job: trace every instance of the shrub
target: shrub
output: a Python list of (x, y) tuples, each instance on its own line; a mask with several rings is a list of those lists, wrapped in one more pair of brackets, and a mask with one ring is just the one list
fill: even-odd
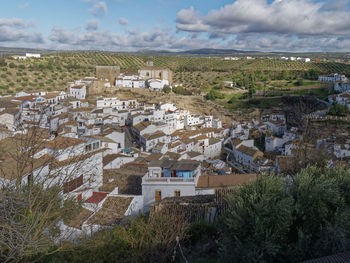
[(236, 190), (227, 197), (228, 210), (224, 218), (221, 230), (223, 234), (222, 253), (222, 261), (237, 262), (298, 262), (331, 254), (347, 251), (350, 247), (350, 171), (345, 169), (325, 169), (313, 167), (308, 167), (290, 179), (275, 176), (261, 177), (255, 181)]
[(304, 80), (303, 79), (299, 79), (293, 83), (297, 86), (303, 86), (304, 84)]
[(163, 92), (167, 94), (171, 92), (171, 88), (167, 85), (166, 84), (163, 88)]
[(346, 105), (342, 105), (338, 103), (333, 103), (328, 113), (329, 115), (340, 116), (347, 116), (348, 113), (349, 115), (349, 109)]
[(6, 67), (7, 65), (6, 60), (4, 58), (0, 58), (0, 67)]
[(223, 99), (224, 97), (224, 95), (219, 92), (215, 90), (211, 90), (205, 95), (205, 99), (210, 100)]

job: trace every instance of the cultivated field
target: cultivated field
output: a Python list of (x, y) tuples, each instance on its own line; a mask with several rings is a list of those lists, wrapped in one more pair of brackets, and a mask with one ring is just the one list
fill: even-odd
[(146, 56), (97, 52), (68, 52), (43, 55), (42, 59), (32, 59), (24, 61), (19, 61), (9, 58), (0, 63), (0, 94), (4, 95), (14, 93), (19, 91), (48, 90), (59, 90), (64, 88), (67, 82), (87, 76), (91, 76), (95, 75), (95, 65), (120, 65), (122, 70), (136, 70), (144, 65), (147, 60), (153, 60), (155, 66), (167, 67), (174, 71), (174, 82), (180, 83), (186, 88), (191, 89), (197, 94), (208, 91), (222, 80), (231, 80), (235, 78), (242, 72), (262, 72), (265, 74), (277, 74), (282, 71), (287, 70), (295, 74), (299, 74), (311, 70), (315, 70), (323, 74), (336, 72), (350, 75), (350, 65), (333, 62), (307, 63), (287, 61), (282, 61), (274, 59), (262, 59), (249, 60), (243, 59), (236, 61), (225, 61), (220, 58), (161, 56), (152, 57)]

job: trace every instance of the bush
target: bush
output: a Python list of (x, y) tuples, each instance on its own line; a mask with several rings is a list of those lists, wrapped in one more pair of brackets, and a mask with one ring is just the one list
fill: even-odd
[(299, 79), (293, 83), (297, 86), (303, 86), (304, 84), (304, 80), (303, 79)]
[[(157, 213), (151, 218), (141, 215), (135, 218), (127, 225), (119, 225), (109, 230), (105, 230), (97, 233), (89, 240), (87, 240), (79, 245), (72, 247), (71, 251), (67, 252), (62, 252), (55, 255), (44, 258), (42, 262), (171, 262), (176, 244), (176, 236), (182, 242), (185, 237), (187, 226), (182, 215)], [(177, 257), (180, 255), (178, 251)]]
[(238, 189), (228, 196), (228, 210), (224, 218), (221, 230), (225, 241), (222, 245), (222, 261), (235, 262), (298, 262), (331, 254), (347, 251), (350, 247), (350, 171), (343, 169), (324, 169), (313, 167), (308, 167), (289, 180), (276, 176), (262, 177), (253, 182)]
[(0, 67), (6, 67), (7, 65), (6, 60), (4, 58), (0, 58)]
[(219, 92), (215, 90), (211, 90), (205, 95), (205, 99), (210, 100), (223, 99), (224, 97), (224, 95)]
[(16, 66), (12, 61), (9, 65), (10, 68), (15, 68)]
[(166, 84), (163, 88), (163, 92), (167, 94), (171, 92), (171, 88), (167, 85)]
[(342, 105), (338, 103), (333, 103), (328, 113), (329, 115), (340, 116), (347, 116), (348, 113), (349, 115), (349, 109), (346, 105)]
[(179, 87), (174, 87), (173, 90), (174, 93), (181, 95), (192, 95), (192, 92), (188, 91), (188, 90), (181, 86), (177, 86)]

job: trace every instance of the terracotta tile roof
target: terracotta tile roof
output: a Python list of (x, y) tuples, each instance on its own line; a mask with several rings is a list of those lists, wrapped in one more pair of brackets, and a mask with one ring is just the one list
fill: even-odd
[(66, 159), (62, 161), (57, 161), (56, 159), (51, 162), (52, 167), (57, 169), (58, 168), (81, 162), (99, 153), (101, 153), (105, 151), (105, 149), (101, 149), (96, 151), (95, 151), (87, 153), (88, 154), (83, 154), (76, 156), (74, 156), (68, 159)]
[(141, 131), (145, 129), (152, 124), (150, 123), (152, 122), (147, 121), (143, 121), (134, 126), (134, 128), (138, 130), (139, 131)]
[(89, 198), (85, 200), (85, 203), (90, 203), (97, 204), (101, 202), (109, 193), (105, 192), (93, 192), (93, 195)]
[(109, 196), (104, 202), (101, 209), (94, 215), (89, 219), (87, 223), (89, 224), (104, 225), (114, 225), (118, 223), (124, 216), (124, 215), (133, 199), (132, 197), (125, 197)]
[(35, 100), (37, 96), (29, 95), (30, 96), (17, 97), (13, 98), (13, 100), (20, 101), (25, 102), (23, 101), (28, 101), (32, 102), (35, 101)]
[(238, 146), (242, 141), (242, 140), (236, 138), (232, 138), (234, 139), (231, 139), (231, 143), (232, 142), (234, 146)]
[(68, 126), (66, 125), (77, 126), (78, 124), (79, 123), (75, 120), (71, 120), (69, 121), (64, 123), (64, 125), (65, 125)]
[(64, 224), (70, 227), (72, 227), (78, 229), (82, 229), (82, 225), (93, 213), (93, 212), (87, 209), (83, 208), (81, 208), (79, 213), (77, 215), (70, 219), (64, 220)]
[(202, 155), (201, 153), (193, 151), (190, 151), (185, 153), (187, 154), (190, 158), (192, 158)]
[(80, 139), (75, 138), (63, 137), (56, 137), (54, 140), (50, 141), (45, 144), (46, 147), (58, 150), (61, 149), (65, 149), (69, 147), (74, 146), (85, 143), (85, 141)]
[(230, 175), (213, 175), (205, 176), (203, 175), (199, 176), (197, 184), (197, 188), (211, 188), (230, 187), (239, 186), (246, 183), (250, 182), (256, 179), (258, 175), (254, 174), (232, 174)]
[(209, 145), (213, 145), (218, 143), (222, 141), (221, 140), (216, 138), (209, 138)]
[[(11, 181), (20, 178), (25, 175), (28, 174), (34, 170), (49, 164), (53, 159), (52, 156), (47, 155), (43, 155), (41, 158), (37, 159), (25, 158), (25, 156), (23, 156), (25, 160), (21, 165), (18, 165), (18, 161), (10, 157), (6, 156), (1, 157), (2, 161), (0, 167), (0, 177)], [(19, 157), (21, 157), (20, 154)]]
[(162, 156), (162, 160), (168, 159), (171, 160), (178, 160), (181, 156), (182, 155), (177, 153), (171, 152), (167, 152)]
[(19, 109), (15, 108), (6, 108), (5, 110), (1, 111), (0, 110), (0, 115), (6, 114), (15, 115), (19, 112)]
[(259, 154), (261, 153), (263, 153), (258, 150), (251, 147), (248, 147), (244, 145), (240, 145), (237, 149), (237, 151), (239, 151), (243, 153), (252, 157), (254, 157)]
[(165, 136), (167, 135), (163, 132), (161, 131), (157, 131), (151, 134), (145, 134), (141, 137), (143, 137), (147, 140), (152, 140), (160, 138)]

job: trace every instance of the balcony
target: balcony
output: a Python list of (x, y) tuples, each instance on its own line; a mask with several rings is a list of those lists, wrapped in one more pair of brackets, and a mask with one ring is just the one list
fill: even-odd
[(195, 183), (195, 181), (197, 181), (195, 177), (188, 178), (178, 177), (148, 177), (148, 175), (145, 175), (142, 180), (144, 184), (145, 183), (158, 183), (162, 184), (177, 183), (185, 183), (183, 184), (190, 183)]

